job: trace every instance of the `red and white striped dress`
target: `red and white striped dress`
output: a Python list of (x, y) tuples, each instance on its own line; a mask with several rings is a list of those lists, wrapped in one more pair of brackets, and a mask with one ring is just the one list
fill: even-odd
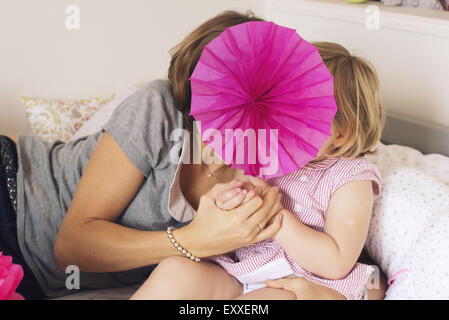
[[(326, 213), (331, 196), (341, 186), (351, 181), (358, 180), (371, 180), (373, 184), (374, 197), (378, 196), (381, 191), (381, 176), (376, 166), (367, 160), (362, 158), (351, 159), (335, 158), (329, 158), (316, 163), (309, 163), (298, 171), (279, 177), (267, 180), (268, 185), (277, 186), (283, 194), (282, 203), (285, 209), (289, 211), (304, 224), (314, 229), (323, 232), (325, 224)], [(210, 258), (245, 285), (248, 282), (262, 282), (268, 279), (275, 279), (294, 274), (316, 283), (333, 289), (339, 292), (349, 299), (361, 299), (366, 283), (374, 269), (368, 265), (357, 263), (352, 270), (344, 279), (334, 280), (325, 279), (305, 270), (288, 256), (286, 252), (272, 239), (264, 241), (245, 247), (236, 250), (232, 253)]]

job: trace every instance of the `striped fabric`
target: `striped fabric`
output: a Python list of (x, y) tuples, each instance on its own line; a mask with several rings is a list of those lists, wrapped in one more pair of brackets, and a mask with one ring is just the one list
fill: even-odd
[[(329, 158), (316, 163), (310, 163), (299, 170), (287, 175), (267, 180), (268, 185), (277, 186), (283, 194), (282, 201), (284, 208), (293, 213), (296, 218), (306, 225), (318, 231), (324, 231), (326, 213), (331, 196), (341, 186), (351, 181), (360, 180), (372, 180), (374, 194), (376, 198), (381, 191), (381, 176), (376, 166), (367, 160), (362, 158), (351, 159)], [(278, 260), (282, 260), (290, 266), (291, 273), (321, 285), (334, 289), (350, 299), (360, 299), (364, 291), (365, 285), (374, 269), (367, 265), (357, 263), (349, 274), (344, 279), (334, 280), (324, 279), (305, 270), (289, 257), (283, 249), (272, 239), (264, 241), (239, 249), (229, 254), (211, 258), (239, 280), (249, 275), (268, 263)]]

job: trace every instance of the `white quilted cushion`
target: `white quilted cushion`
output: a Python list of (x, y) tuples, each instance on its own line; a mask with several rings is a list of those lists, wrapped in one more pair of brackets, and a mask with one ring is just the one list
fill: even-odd
[(449, 158), (439, 155), (424, 155), (412, 148), (397, 145), (387, 146), (379, 144), (379, 154), (375, 156), (369, 156), (370, 160), (378, 166), (383, 178), (383, 191), (381, 195), (376, 201), (367, 239), (366, 247), (370, 255), (389, 278), (398, 272), (405, 269), (410, 270), (397, 276), (387, 291), (385, 299), (449, 299), (449, 186)]

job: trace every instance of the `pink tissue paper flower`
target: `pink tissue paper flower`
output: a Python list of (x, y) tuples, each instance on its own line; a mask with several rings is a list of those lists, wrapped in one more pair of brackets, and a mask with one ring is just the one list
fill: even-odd
[(24, 300), (23, 296), (15, 292), (15, 291), (23, 277), (23, 270), (21, 266), (16, 264), (12, 264), (12, 257), (8, 256), (4, 256), (0, 251), (0, 300)]

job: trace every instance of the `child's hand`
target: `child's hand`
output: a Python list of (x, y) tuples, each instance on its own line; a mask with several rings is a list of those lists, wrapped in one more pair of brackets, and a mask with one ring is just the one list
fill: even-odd
[(233, 180), (217, 195), (216, 202), (217, 207), (224, 210), (231, 210), (248, 201), (255, 197), (257, 195), (262, 195), (260, 188), (256, 187), (252, 184), (248, 182), (244, 182), (240, 180)]

